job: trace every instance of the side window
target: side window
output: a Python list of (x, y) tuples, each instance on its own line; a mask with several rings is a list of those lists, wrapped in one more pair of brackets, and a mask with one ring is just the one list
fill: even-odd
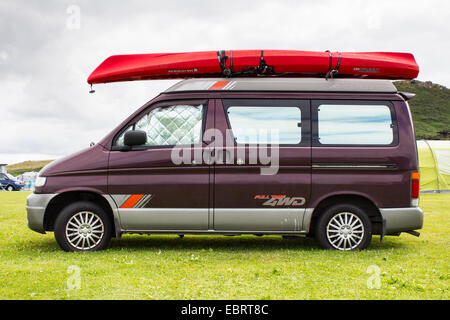
[(126, 132), (133, 129), (133, 125), (131, 126), (129, 126), (118, 138), (115, 145), (118, 146), (124, 146), (124, 136)]
[(391, 145), (395, 142), (394, 129), (394, 125), (391, 113), (391, 109), (386, 105), (355, 105), (333, 104), (322, 104), (318, 106), (318, 141), (320, 145)]
[(300, 107), (290, 106), (245, 106), (233, 105), (227, 108), (228, 117), (233, 135), (237, 144), (298, 144), (302, 142), (301, 111)]
[(124, 134), (130, 130), (144, 130), (147, 134), (147, 146), (162, 146), (198, 144), (201, 140), (203, 117), (203, 105), (176, 105), (165, 107), (158, 107), (146, 114), (135, 123), (127, 128), (116, 140), (116, 146), (124, 146)]

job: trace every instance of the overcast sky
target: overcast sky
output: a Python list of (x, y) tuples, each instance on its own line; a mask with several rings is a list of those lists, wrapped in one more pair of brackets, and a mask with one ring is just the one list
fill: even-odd
[(27, 160), (50, 159), (66, 155), (88, 146), (91, 141), (98, 141), (132, 112), (176, 81), (146, 81), (97, 85), (95, 94), (88, 94), (87, 77), (104, 59), (113, 54), (192, 51), (226, 49), (278, 49), (350, 51), (402, 51), (414, 53), (420, 68), (419, 80), (428, 80), (449, 86), (449, 35), (450, 1), (332, 1), (263, 1), (193, 1), (75, 1), (36, 1), (0, 0), (0, 130), (0, 163), (13, 163)]

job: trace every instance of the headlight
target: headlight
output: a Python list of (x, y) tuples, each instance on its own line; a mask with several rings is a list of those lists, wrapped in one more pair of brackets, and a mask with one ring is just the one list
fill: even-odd
[(41, 187), (45, 185), (46, 181), (46, 177), (42, 177), (38, 176), (35, 182), (35, 187)]

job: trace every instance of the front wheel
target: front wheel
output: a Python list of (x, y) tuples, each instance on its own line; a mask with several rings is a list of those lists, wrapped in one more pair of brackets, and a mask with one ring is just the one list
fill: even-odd
[(64, 251), (95, 251), (105, 249), (109, 243), (112, 233), (113, 226), (111, 220), (103, 209), (97, 205), (93, 203), (85, 201), (82, 201), (71, 204), (63, 209), (57, 218), (55, 224), (55, 239)]
[(332, 249), (345, 251), (356, 250), (363, 250), (369, 246), (372, 236), (372, 227), (370, 219), (362, 209), (352, 204), (339, 204), (327, 208), (319, 218), (316, 228), (316, 238), (322, 247), (328, 249)]
[(14, 191), (14, 187), (9, 185), (6, 189), (6, 190), (10, 192), (13, 191)]

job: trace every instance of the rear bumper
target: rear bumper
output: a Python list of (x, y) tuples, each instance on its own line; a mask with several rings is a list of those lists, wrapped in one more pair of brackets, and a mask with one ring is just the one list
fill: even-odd
[(27, 198), (26, 205), (28, 224), (28, 226), (30, 229), (39, 233), (45, 234), (44, 220), (45, 212), (47, 206), (50, 201), (57, 194), (39, 194), (31, 193)]
[(381, 214), (383, 219), (383, 234), (387, 235), (402, 232), (417, 230), (423, 228), (423, 210), (418, 207), (410, 207), (406, 208), (392, 208), (380, 209)]

